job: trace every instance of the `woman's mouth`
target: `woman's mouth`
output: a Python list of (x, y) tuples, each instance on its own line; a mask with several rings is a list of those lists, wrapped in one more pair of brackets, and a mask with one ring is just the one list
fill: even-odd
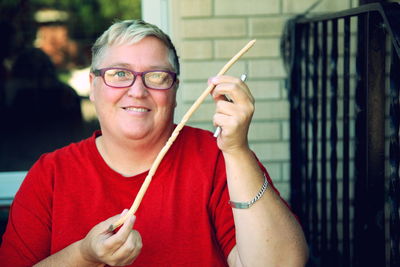
[(123, 109), (127, 111), (137, 112), (146, 113), (144, 112), (149, 112), (150, 110), (151, 109), (147, 109), (142, 107), (124, 107)]

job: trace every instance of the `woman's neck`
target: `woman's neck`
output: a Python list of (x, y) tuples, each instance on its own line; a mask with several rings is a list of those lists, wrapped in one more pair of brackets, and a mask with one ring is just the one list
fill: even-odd
[(113, 140), (116, 138), (106, 135), (102, 135), (96, 138), (96, 144), (98, 151), (110, 168), (124, 176), (130, 177), (144, 172), (150, 169), (151, 166), (158, 154), (167, 141), (173, 129), (173, 125), (170, 130), (163, 135), (153, 139), (147, 138), (147, 140)]

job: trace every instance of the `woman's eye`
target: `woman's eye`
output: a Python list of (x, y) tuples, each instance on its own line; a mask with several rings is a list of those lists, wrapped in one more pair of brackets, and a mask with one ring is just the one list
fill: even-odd
[(123, 77), (126, 76), (125, 72), (121, 71), (119, 71), (115, 74), (119, 77)]

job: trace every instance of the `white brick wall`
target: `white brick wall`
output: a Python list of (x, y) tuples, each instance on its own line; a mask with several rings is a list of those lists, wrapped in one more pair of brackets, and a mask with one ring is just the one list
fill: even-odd
[[(282, 0), (283, 12), (284, 13), (299, 13), (303, 12), (309, 8), (315, 1), (313, 0), (308, 0), (310, 1), (304, 0)], [(326, 1), (324, 0), (316, 7), (314, 11), (317, 12), (323, 12), (327, 11), (332, 12), (347, 9), (351, 7), (351, 0), (346, 0)]]
[(246, 35), (247, 27), (245, 19), (237, 18), (203, 18), (201, 19), (186, 20), (182, 26), (184, 38), (200, 38), (198, 39), (207, 38), (235, 37), (243, 37)]
[[(171, 25), (170, 26), (172, 39), (176, 43), (182, 64), (181, 84), (178, 94), (178, 103), (175, 120), (179, 122), (183, 115), (206, 87), (208, 78), (215, 75), (232, 56), (251, 39), (257, 39), (256, 45), (227, 73), (238, 76), (243, 73), (248, 73), (247, 83), (256, 99), (256, 108), (249, 134), (251, 147), (268, 169), (275, 184), (283, 197), (288, 199), (290, 191), (289, 181), (290, 177), (289, 130), (289, 107), (287, 92), (284, 87), (286, 74), (279, 53), (280, 36), (286, 20), (292, 16), (304, 11), (313, 4), (315, 0), (170, 0)], [(215, 108), (214, 104), (209, 97), (187, 124), (207, 129), (213, 129), (212, 118)], [(324, 1), (316, 8), (315, 12), (333, 11), (345, 9), (356, 6), (357, 0), (337, 0), (333, 1)]]
[(245, 16), (243, 15), (250, 16), (259, 15), (274, 14), (278, 14), (280, 7), (280, 0), (270, 0), (266, 1), (254, 0), (245, 0), (247, 1), (239, 0), (214, 0), (215, 14), (217, 16)]
[(179, 2), (179, 13), (181, 17), (188, 17), (207, 16), (211, 16), (212, 14), (212, 6), (213, 0), (187, 0), (183, 1), (176, 1)]

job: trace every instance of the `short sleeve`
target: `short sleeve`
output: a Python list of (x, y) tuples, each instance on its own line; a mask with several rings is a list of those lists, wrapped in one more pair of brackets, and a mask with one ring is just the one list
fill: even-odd
[(0, 261), (3, 266), (31, 266), (50, 255), (51, 235), (52, 186), (51, 172), (51, 168), (45, 165), (43, 157), (31, 168), (17, 193), (11, 207), (7, 227), (5, 231), (0, 249)]
[(224, 255), (226, 259), (227, 258), (232, 249), (236, 244), (235, 232), (235, 228), (232, 210), (228, 203), (229, 199), (229, 193), (227, 185), (226, 176), (225, 165), (222, 154), (220, 152), (216, 165), (214, 179), (213, 191), (211, 196), (209, 205), (211, 217), (213, 220), (217, 240)]

